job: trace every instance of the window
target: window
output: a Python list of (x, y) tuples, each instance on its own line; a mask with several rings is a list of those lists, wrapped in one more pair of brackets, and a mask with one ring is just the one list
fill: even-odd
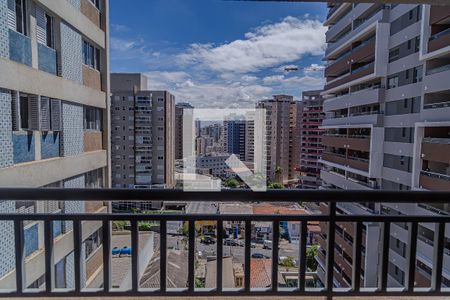
[(400, 51), (400, 50), (401, 49), (397, 48), (392, 50), (389, 52), (389, 62), (392, 62), (399, 59)]
[(413, 81), (414, 83), (421, 82), (423, 77), (423, 66), (419, 66), (413, 69), (415, 70), (413, 71), (414, 75)]
[(90, 1), (96, 8), (100, 10), (100, 0), (90, 0)]
[(29, 124), (29, 101), (27, 96), (20, 96), (20, 128), (23, 129), (27, 129), (30, 127)]
[(101, 109), (92, 107), (85, 107), (84, 110), (84, 129), (88, 130), (92, 130), (101, 131), (102, 129), (102, 114)]
[(394, 88), (398, 87), (398, 78), (399, 80), (398, 76), (393, 77), (389, 78), (388, 79), (388, 89)]
[(16, 0), (15, 3), (16, 26), (16, 31), (25, 35), (27, 35), (27, 19), (26, 4), (25, 0)]
[(83, 63), (88, 66), (97, 70), (100, 70), (100, 50), (88, 42), (84, 40), (83, 43)]
[(53, 21), (53, 17), (52, 17), (47, 14), (45, 14), (46, 22), (46, 38), (47, 46), (50, 48), (54, 48), (54, 31), (53, 26), (54, 28)]

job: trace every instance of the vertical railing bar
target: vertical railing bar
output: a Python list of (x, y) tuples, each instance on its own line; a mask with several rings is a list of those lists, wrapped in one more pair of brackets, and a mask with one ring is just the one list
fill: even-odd
[(359, 292), (360, 290), (361, 276), (361, 261), (362, 255), (361, 251), (362, 247), (362, 231), (363, 223), (359, 221), (354, 224), (356, 224), (355, 237), (353, 244), (353, 256), (354, 256), (352, 268), (352, 287), (353, 291)]
[(47, 293), (51, 293), (54, 287), (54, 281), (53, 270), (54, 266), (53, 251), (53, 221), (49, 220), (44, 220), (44, 238), (45, 252), (44, 250), (45, 256), (45, 289)]
[(436, 292), (441, 291), (442, 283), (443, 256), (444, 254), (445, 230), (446, 223), (443, 222), (436, 224), (436, 228), (434, 236), (434, 240), (435, 244), (433, 251), (434, 252), (433, 259), (433, 264), (431, 280), (431, 287), (432, 291)]
[(138, 291), (139, 285), (139, 261), (138, 252), (139, 242), (138, 221), (136, 220), (131, 220), (131, 249), (132, 253), (131, 262), (132, 263), (131, 268), (132, 273), (131, 274), (131, 285), (132, 291), (136, 293)]
[(25, 284), (24, 269), (24, 241), (23, 222), (22, 220), (16, 219), (14, 222), (15, 244), (15, 254), (16, 258), (15, 262), (16, 280), (16, 285), (17, 293), (19, 294), (23, 293)]
[(188, 253), (189, 258), (188, 265), (188, 289), (190, 292), (194, 291), (195, 285), (195, 221), (190, 219), (188, 228), (189, 228), (188, 236), (189, 240)]
[(161, 220), (160, 223), (160, 288), (161, 292), (166, 292), (167, 288), (166, 272), (167, 268), (167, 221), (165, 220)]
[(381, 226), (381, 231), (382, 235), (380, 239), (381, 247), (382, 251), (381, 252), (380, 263), (379, 279), (378, 288), (380, 291), (385, 292), (387, 288), (388, 274), (389, 252), (390, 229), (390, 222), (384, 222)]
[(275, 292), (278, 290), (278, 268), (279, 246), (279, 232), (280, 222), (281, 221), (277, 220), (273, 222), (273, 231), (272, 252), (272, 291)]
[(217, 262), (216, 283), (216, 288), (218, 292), (222, 292), (222, 282), (223, 262), (223, 221), (218, 219), (217, 224), (217, 258), (216, 262)]
[(418, 223), (416, 222), (411, 222), (409, 228), (410, 226), (408, 233), (408, 247), (409, 249), (407, 258), (408, 266), (408, 271), (406, 275), (406, 285), (407, 291), (412, 292), (414, 288), (415, 277), (416, 261), (417, 240), (418, 228)]
[(111, 233), (110, 222), (108, 219), (104, 219), (102, 223), (103, 245), (103, 278), (104, 284), (103, 288), (105, 293), (109, 293), (111, 288)]
[(301, 231), (299, 245), (300, 249), (299, 258), (299, 288), (300, 292), (304, 292), (306, 287), (306, 255), (307, 233), (307, 221), (302, 221), (301, 224)]
[(245, 261), (244, 270), (244, 288), (246, 292), (250, 291), (251, 268), (250, 263), (251, 265), (251, 221), (246, 219), (245, 224), (245, 234), (244, 263)]
[(331, 296), (333, 292), (334, 265), (334, 258), (335, 236), (335, 230), (336, 202), (329, 202), (329, 223), (327, 235), (327, 265), (326, 284), (326, 288), (329, 296)]
[[(73, 220), (73, 227), (74, 249), (74, 273), (75, 279), (74, 277), (75, 287), (75, 292), (78, 293), (80, 292), (82, 288), (81, 279), (81, 254), (82, 240), (81, 225), (81, 221), (79, 220)], [(103, 238), (103, 242), (104, 244), (104, 240)]]

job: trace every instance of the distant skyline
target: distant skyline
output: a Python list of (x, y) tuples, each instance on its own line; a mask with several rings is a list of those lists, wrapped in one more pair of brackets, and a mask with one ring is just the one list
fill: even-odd
[[(299, 100), (302, 90), (323, 88), (322, 58), (325, 47), (325, 27), (321, 26), (326, 16), (326, 3), (272, 3), (208, 0), (133, 0), (133, 6), (128, 1), (110, 0), (111, 42), (111, 72), (140, 72), (149, 76), (149, 89), (168, 89), (176, 96), (177, 102), (189, 102), (196, 107), (215, 108), (253, 108), (256, 101), (281, 93), (293, 95)], [(284, 67), (294, 65), (307, 69), (296, 72), (285, 72)]]

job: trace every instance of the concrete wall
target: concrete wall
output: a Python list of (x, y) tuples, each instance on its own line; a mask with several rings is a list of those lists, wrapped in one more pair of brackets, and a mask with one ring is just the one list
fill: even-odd
[(61, 21), (61, 46), (62, 76), (63, 78), (75, 81), (81, 84), (83, 80), (82, 73), (82, 39), (81, 35), (77, 32), (69, 25)]
[(77, 9), (80, 10), (81, 2), (80, 0), (65, 0), (67, 1)]
[[(13, 152), (12, 133), (11, 110), (11, 95), (9, 91), (0, 89), (0, 143), (1, 147), (0, 156), (0, 168), (8, 167), (13, 165)], [(1, 48), (1, 42), (0, 45)]]
[(62, 121), (63, 125), (61, 149), (62, 156), (68, 156), (77, 155), (83, 153), (84, 151), (83, 111), (83, 107), (80, 105), (76, 105), (63, 102), (62, 105)]

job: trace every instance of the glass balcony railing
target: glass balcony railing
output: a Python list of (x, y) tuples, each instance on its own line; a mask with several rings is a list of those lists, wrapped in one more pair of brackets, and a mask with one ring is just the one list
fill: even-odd
[(450, 100), (443, 100), (443, 101), (426, 104), (424, 104), (424, 109), (430, 109), (443, 108), (450, 107)]
[(431, 41), (435, 39), (437, 39), (443, 36), (448, 35), (450, 34), (450, 28), (447, 28), (447, 29), (437, 33), (431, 36), (429, 40)]
[(428, 70), (426, 73), (427, 77), (429, 75), (431, 75), (443, 72), (448, 71), (450, 70), (450, 64), (448, 64), (443, 66), (442, 66)]
[(427, 137), (423, 139), (423, 143), (440, 144), (444, 144), (449, 145), (450, 143), (450, 138), (437, 138)]
[(440, 173), (429, 171), (421, 171), (421, 174), (425, 176), (427, 176), (433, 178), (439, 179), (441, 180), (450, 181), (450, 175)]

